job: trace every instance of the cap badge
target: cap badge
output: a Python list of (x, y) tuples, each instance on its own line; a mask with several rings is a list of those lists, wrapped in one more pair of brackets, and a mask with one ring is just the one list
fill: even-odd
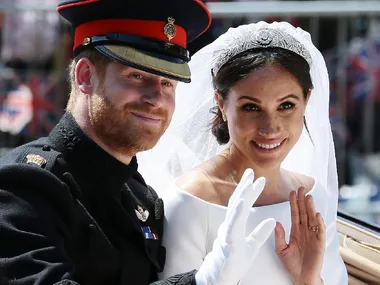
[(83, 40), (83, 45), (86, 46), (90, 44), (91, 42), (91, 38), (87, 37)]
[(139, 220), (143, 222), (146, 222), (149, 216), (149, 212), (148, 211), (143, 209), (139, 204), (137, 207), (137, 210), (135, 210), (136, 215)]
[(46, 163), (46, 159), (39, 155), (33, 154), (28, 154), (26, 157), (26, 163), (29, 164), (34, 164), (40, 167), (44, 167)]
[(176, 35), (176, 28), (174, 24), (175, 20), (174, 18), (170, 17), (168, 17), (167, 21), (169, 22), (165, 24), (164, 29), (164, 33), (167, 37), (169, 41), (175, 37)]

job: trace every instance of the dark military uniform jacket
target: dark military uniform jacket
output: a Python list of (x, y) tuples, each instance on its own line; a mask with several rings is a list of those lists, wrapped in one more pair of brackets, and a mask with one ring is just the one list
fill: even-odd
[[(162, 271), (165, 260), (165, 249), (161, 244), (163, 225), (163, 203), (152, 189), (147, 186), (137, 170), (136, 157), (126, 166), (108, 154), (84, 134), (71, 115), (65, 114), (49, 136), (19, 147), (0, 159), (0, 284), (13, 284), (17, 285), (36, 284), (40, 285), (65, 284), (145, 285), (157, 281), (157, 272)], [(158, 281), (153, 284), (195, 284), (194, 277), (195, 271), (177, 275), (164, 281)]]

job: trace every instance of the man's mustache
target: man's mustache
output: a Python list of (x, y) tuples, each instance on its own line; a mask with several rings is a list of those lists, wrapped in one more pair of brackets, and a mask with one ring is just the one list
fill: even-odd
[(167, 120), (168, 116), (168, 112), (166, 109), (162, 108), (151, 108), (147, 106), (127, 105), (123, 107), (123, 111), (129, 113), (133, 112), (141, 114), (152, 115), (152, 116), (159, 117), (165, 120)]

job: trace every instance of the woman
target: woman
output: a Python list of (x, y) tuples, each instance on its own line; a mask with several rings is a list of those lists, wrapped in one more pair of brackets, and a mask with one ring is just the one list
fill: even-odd
[[(166, 224), (164, 238), (167, 256), (163, 277), (179, 272), (199, 268), (205, 256), (210, 252), (219, 227), (225, 217), (225, 207), (245, 169), (252, 168), (256, 177), (264, 176), (267, 182), (262, 193), (253, 206), (249, 218), (247, 231), (253, 229), (264, 219), (272, 217), (278, 221), (275, 232), (261, 249), (254, 263), (240, 284), (302, 284), (306, 280), (312, 284), (347, 284), (347, 274), (339, 252), (339, 242), (335, 224), (338, 192), (335, 157), (328, 112), (329, 80), (323, 57), (314, 46), (308, 33), (287, 23), (260, 23), (233, 28), (193, 56), (191, 66), (193, 82), (188, 86), (180, 86), (177, 90), (177, 105), (171, 126), (155, 149), (140, 157), (140, 170), (152, 185), (159, 191), (167, 187), (166, 179), (179, 176), (164, 194)], [(320, 218), (316, 211), (320, 213), (326, 225), (326, 234), (317, 225)], [(294, 218), (294, 211), (299, 211), (301, 218)], [(212, 134), (207, 128), (211, 119)], [(213, 113), (207, 112), (214, 104)]]

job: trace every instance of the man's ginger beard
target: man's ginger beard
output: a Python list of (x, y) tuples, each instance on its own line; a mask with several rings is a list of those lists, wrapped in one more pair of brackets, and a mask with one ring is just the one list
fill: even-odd
[[(152, 110), (147, 106), (137, 103), (125, 105), (121, 108), (117, 108), (109, 99), (104, 96), (104, 89), (100, 87), (97, 93), (92, 95), (90, 110), (90, 120), (96, 135), (108, 148), (120, 154), (128, 156), (133, 156), (137, 153), (143, 151), (148, 150), (154, 147), (167, 128), (170, 122), (166, 109), (158, 109)], [(155, 126), (150, 126), (133, 117), (131, 112), (134, 112), (157, 115), (164, 119)]]

